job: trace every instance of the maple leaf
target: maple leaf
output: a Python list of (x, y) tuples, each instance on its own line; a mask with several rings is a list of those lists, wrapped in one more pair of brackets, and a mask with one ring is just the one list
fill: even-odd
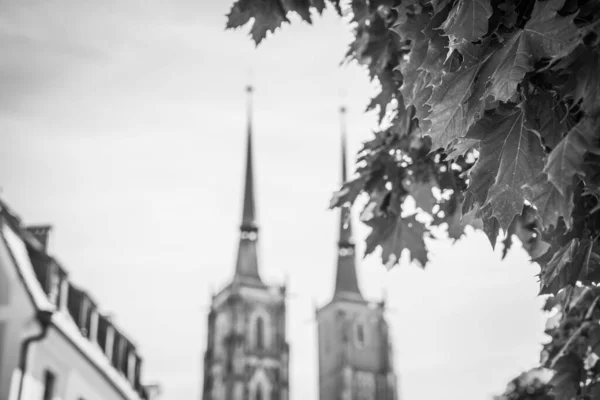
[(478, 109), (469, 109), (465, 103), (472, 95), (473, 85), (478, 72), (487, 59), (487, 57), (479, 59), (484, 49), (484, 46), (471, 46), (469, 62), (464, 62), (460, 69), (455, 73), (449, 73), (444, 76), (440, 85), (436, 87), (427, 103), (432, 107), (428, 118), (432, 124), (426, 133), (432, 140), (432, 150), (445, 149), (455, 138), (464, 136), (471, 125), (475, 122)]
[(365, 206), (363, 210), (360, 215), (360, 221), (365, 222), (365, 223), (372, 220), (377, 217), (388, 217), (388, 209), (392, 195), (391, 191), (383, 190), (378, 190), (371, 192), (369, 202)]
[(433, 86), (438, 86), (444, 73), (444, 69), (452, 70), (451, 66), (458, 56), (450, 59), (444, 60), (443, 54), (445, 53), (449, 43), (448, 37), (444, 35), (443, 30), (439, 27), (447, 17), (449, 10), (445, 8), (443, 11), (435, 13), (428, 22), (426, 26), (421, 31), (425, 37), (422, 42), (427, 44), (427, 50), (426, 55), (418, 69), (427, 72), (429, 84)]
[(364, 175), (344, 183), (341, 189), (335, 192), (331, 198), (329, 208), (333, 209), (333, 208), (342, 206), (346, 204), (353, 204), (356, 198), (360, 193), (366, 183), (367, 177)]
[[(323, 14), (321, 13), (325, 10), (326, 6), (325, 0), (311, 0), (310, 2), (311, 4), (310, 5), (316, 9), (319, 14)], [(332, 1), (333, 5), (334, 3), (334, 9), (335, 7), (336, 2)]]
[(557, 400), (568, 400), (577, 398), (580, 388), (580, 381), (584, 375), (585, 371), (584, 371), (581, 358), (577, 355), (573, 353), (569, 353), (558, 360), (555, 366), (555, 373), (549, 383), (552, 388)]
[(459, 207), (456, 207), (455, 211), (445, 218), (445, 221), (448, 225), (447, 231), (448, 237), (455, 241), (461, 238), (463, 235), (466, 227), (469, 226), (479, 230), (483, 229), (483, 223), (481, 219), (474, 216), (477, 214), (478, 209), (475, 208), (463, 216)]
[(555, 294), (564, 287), (570, 284), (574, 284), (579, 274), (579, 270), (574, 270), (570, 267), (579, 247), (579, 240), (574, 238), (556, 252), (551, 259), (543, 269), (541, 273), (540, 280), (542, 288), (540, 294)]
[(598, 73), (600, 70), (600, 53), (593, 51), (584, 51), (580, 57), (571, 67), (577, 73), (571, 75), (575, 82), (573, 93), (575, 103), (581, 101), (581, 108), (588, 116), (597, 116), (600, 112), (600, 77)]
[(563, 56), (573, 50), (577, 45), (580, 39), (579, 33), (577, 28), (573, 22), (575, 15), (563, 17), (559, 16), (559, 12), (563, 7), (566, 0), (548, 0), (546, 1), (536, 1), (530, 18), (523, 29), (523, 33), (528, 42), (532, 57), (533, 62), (538, 61), (543, 58), (547, 58), (552, 59)]
[(311, 23), (311, 13), (310, 15), (311, 0), (281, 0), (282, 5), (286, 11), (291, 11), (296, 12), (305, 22)]
[(571, 214), (574, 206), (573, 201), (573, 191), (569, 188), (565, 197), (549, 182), (544, 174), (542, 174), (535, 179), (535, 183), (525, 184), (523, 188), (526, 197), (536, 208), (541, 218), (544, 227), (549, 229), (552, 225), (555, 229), (558, 225), (559, 216), (563, 218), (568, 229), (572, 228), (572, 219)]
[(400, 89), (404, 99), (405, 106), (408, 107), (414, 103), (419, 94), (419, 91), (427, 85), (426, 78), (428, 74), (424, 71), (420, 71), (419, 68), (426, 56), (427, 48), (427, 42), (423, 41), (417, 43), (408, 55), (408, 59), (397, 67), (402, 75), (403, 79)]
[(431, 179), (423, 181), (416, 181), (407, 179), (403, 183), (408, 192), (414, 199), (417, 207), (421, 208), (424, 211), (430, 213), (437, 202), (431, 190), (438, 187), (434, 179)]
[(554, 148), (561, 141), (563, 136), (572, 128), (573, 124), (572, 117), (570, 117), (567, 107), (557, 96), (546, 90), (538, 89), (537, 92), (526, 99), (526, 118), (530, 127), (537, 132), (542, 139), (545, 145)]
[(465, 226), (471, 226), (476, 229), (483, 230), (483, 221), (479, 215), (479, 207), (477, 204), (473, 209), (463, 214), (461, 218), (461, 224)]
[(427, 251), (423, 237), (426, 231), (425, 226), (415, 219), (414, 215), (404, 217), (400, 217), (393, 214), (387, 217), (376, 217), (366, 223), (373, 229), (366, 240), (366, 245), (365, 256), (373, 252), (377, 246), (381, 246), (383, 263), (389, 268), (394, 265), (400, 260), (401, 254), (404, 249), (408, 249), (410, 253), (410, 259), (419, 261), (421, 266), (425, 266), (428, 260)]
[(452, 9), (445, 22), (440, 26), (451, 39), (451, 41), (455, 41), (460, 43), (465, 42), (475, 42), (488, 32), (488, 21), (492, 14), (492, 8), (490, 0), (459, 0)]
[(450, 160), (454, 160), (460, 156), (464, 156), (466, 153), (472, 149), (478, 149), (479, 145), (479, 140), (462, 137), (463, 138), (457, 138), (453, 141), (449, 147), (449, 150), (446, 159)]
[(448, 51), (446, 59), (450, 57), (455, 50), (464, 55), (465, 51), (472, 42), (476, 42), (488, 32), (488, 21), (492, 14), (492, 8), (490, 0), (459, 0), (451, 9), (445, 21), (438, 28), (443, 29), (448, 39)]
[(508, 228), (515, 215), (521, 214), (525, 200), (521, 189), (523, 185), (532, 181), (543, 168), (543, 162), (544, 152), (536, 135), (526, 128), (522, 106), (500, 109), (495, 113), (488, 112), (469, 132), (465, 137), (480, 140), (479, 148), (480, 154), (479, 158), (469, 173), (470, 181), (468, 190), (474, 194), (476, 200), (480, 205), (488, 202), (492, 205), (493, 213), (504, 230)]
[[(392, 84), (385, 84), (385, 80), (389, 80), (393, 81), (394, 77), (388, 75), (393, 75), (393, 71), (388, 71), (385, 73), (385, 77), (380, 75), (379, 80), (384, 81), (381, 86), (381, 90), (379, 94), (373, 98), (367, 107), (365, 111), (369, 111), (378, 107), (379, 109), (378, 121), (381, 122), (386, 113), (387, 107), (390, 102), (398, 95), (396, 92), (396, 85)], [(397, 101), (402, 102), (404, 101), (401, 98)]]
[(433, 89), (428, 84), (428, 79), (426, 74), (420, 73), (416, 81), (413, 89), (415, 94), (413, 98), (412, 105), (415, 110), (415, 117), (419, 120), (419, 125), (422, 131), (428, 130), (430, 126), (430, 121), (427, 119), (431, 111), (430, 107), (426, 103), (430, 97)]
[(600, 127), (596, 119), (585, 117), (569, 131), (569, 132), (551, 152), (549, 155), (544, 171), (548, 176), (548, 180), (552, 183), (563, 196), (566, 196), (567, 189), (572, 183), (573, 175), (585, 176), (583, 168), (585, 152), (595, 152), (596, 154), (599, 150), (594, 141), (600, 131)]
[(455, 241), (461, 238), (464, 233), (464, 228), (465, 230), (466, 225), (462, 223), (462, 213), (457, 209), (446, 221), (448, 225), (447, 231), (448, 237)]
[[(478, 205), (471, 211), (476, 210), (474, 216), (474, 217), (480, 219), (482, 224), (482, 229), (487, 236), (494, 250), (499, 234), (500, 226), (497, 219), (492, 215), (492, 207), (488, 204), (482, 207)], [(463, 218), (470, 214), (466, 212), (463, 216)]]
[[(332, 5), (333, 5), (336, 12), (339, 16), (342, 16), (342, 12), (341, 8), (340, 3), (341, 0), (329, 0)], [(319, 0), (314, 0), (316, 4)]]
[(390, 29), (398, 35), (403, 40), (410, 40), (411, 44), (410, 52), (406, 56), (407, 59), (399, 64), (396, 68), (402, 75), (403, 79), (400, 89), (404, 99), (406, 107), (412, 105), (419, 94), (419, 90), (427, 86), (426, 78), (426, 74), (418, 70), (425, 59), (428, 47), (428, 41), (422, 31), (427, 25), (426, 15), (422, 15), (418, 18), (404, 13), (402, 16)]
[(599, 251), (600, 251), (597, 239), (589, 238), (580, 241), (579, 251), (573, 263), (578, 266), (579, 272), (578, 280), (588, 284), (598, 282), (598, 278), (600, 277), (600, 258)]
[(536, 1), (531, 17), (527, 22), (522, 30), (516, 31), (509, 36), (502, 48), (496, 51), (492, 61), (498, 65), (491, 77), (491, 84), (485, 95), (491, 95), (495, 100), (506, 102), (513, 98), (519, 85), (527, 73), (533, 70), (534, 63), (544, 58), (553, 59), (564, 55), (575, 48), (580, 38), (576, 27), (573, 22), (574, 15), (565, 17), (558, 16), (558, 12), (563, 6), (565, 0), (549, 0), (545, 1)]
[(266, 36), (267, 32), (272, 32), (279, 27), (284, 22), (289, 22), (286, 16), (286, 11), (278, 0), (262, 0), (258, 1), (250, 0), (239, 0), (235, 2), (227, 16), (227, 20), (226, 29), (237, 28), (244, 25), (254, 18), (254, 21), (251, 28), (251, 35), (254, 41), (258, 45)]
[(506, 102), (513, 98), (517, 90), (518, 85), (521, 83), (526, 73), (533, 70), (533, 66), (530, 59), (526, 41), (522, 41), (522, 31), (517, 31), (504, 43), (503, 47), (492, 56), (492, 63), (497, 66), (490, 78), (491, 83), (489, 87), (485, 92), (485, 96), (492, 96), (495, 100)]
[(509, 227), (504, 242), (505, 246), (502, 257), (504, 259), (512, 244), (512, 236), (514, 235), (518, 237), (522, 244), (522, 246), (529, 254), (533, 260), (537, 259), (546, 253), (551, 248), (550, 244), (542, 240), (539, 233), (539, 219), (535, 210), (529, 206), (525, 206), (521, 215), (514, 219), (512, 224)]

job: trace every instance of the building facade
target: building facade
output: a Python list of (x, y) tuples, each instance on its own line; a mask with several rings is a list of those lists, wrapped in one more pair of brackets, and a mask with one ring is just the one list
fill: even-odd
[(247, 87), (248, 105), (247, 142), (242, 218), (236, 266), (232, 279), (225, 287), (212, 297), (208, 319), (207, 346), (204, 358), (204, 378), (202, 394), (202, 400), (287, 400), (289, 392), (288, 366), (289, 362), (289, 348), (286, 338), (286, 286), (271, 286), (263, 282), (259, 272), (258, 246), (259, 232), (256, 217), (254, 190), (252, 135), (252, 87)]
[(100, 312), (96, 303), (86, 291), (70, 282), (67, 271), (48, 253), (47, 247), (51, 226), (24, 227), (20, 220), (4, 203), (0, 201), (0, 400), (139, 400), (152, 398), (150, 392), (141, 382), (142, 359), (132, 341), (112, 322), (109, 316)]
[[(393, 366), (393, 351), (390, 339), (389, 328), (385, 318), (385, 302), (371, 303), (363, 297), (359, 285), (356, 268), (355, 247), (352, 236), (351, 212), (349, 208), (341, 208), (335, 286), (332, 301), (316, 310), (318, 334), (319, 400), (397, 400), (397, 380)], [(340, 111), (342, 122), (342, 183), (347, 179), (346, 154), (345, 107)]]

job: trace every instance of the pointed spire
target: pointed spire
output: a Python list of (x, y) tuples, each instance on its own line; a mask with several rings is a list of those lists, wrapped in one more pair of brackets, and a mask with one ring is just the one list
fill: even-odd
[(245, 182), (243, 206), (242, 225), (242, 230), (246, 229), (249, 230), (256, 229), (255, 205), (254, 192), (254, 184), (252, 150), (252, 96), (253, 90), (252, 86), (247, 86), (246, 90), (247, 94), (247, 138), (245, 177)]
[[(340, 109), (341, 142), (341, 160), (342, 164), (341, 173), (341, 184), (345, 183), (347, 179), (347, 144), (346, 121), (346, 109), (343, 105)], [(341, 207), (340, 220), (339, 242), (340, 246), (352, 244), (352, 227), (349, 207)]]
[(256, 216), (254, 192), (253, 158), (252, 141), (252, 99), (253, 87), (249, 85), (246, 89), (247, 95), (247, 118), (246, 159), (244, 189), (242, 219), (240, 229), (240, 239), (235, 274), (235, 278), (254, 283), (262, 284), (258, 269), (258, 256), (257, 251), (258, 229), (256, 221)]
[[(359, 288), (356, 267), (355, 248), (352, 236), (351, 211), (349, 207), (342, 207), (340, 213), (340, 220), (338, 248), (338, 257), (334, 295), (334, 299), (342, 299), (364, 301), (364, 299)], [(347, 174), (346, 123), (346, 107), (340, 107), (341, 129), (341, 138), (342, 184), (347, 180)]]

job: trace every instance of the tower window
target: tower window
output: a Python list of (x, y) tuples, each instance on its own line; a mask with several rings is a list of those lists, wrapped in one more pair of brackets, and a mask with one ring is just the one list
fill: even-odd
[(329, 325), (327, 324), (323, 324), (322, 331), (323, 329), (322, 337), (323, 335), (324, 349), (325, 353), (329, 352), (331, 347), (331, 343)]
[(255, 324), (256, 344), (256, 348), (261, 351), (264, 347), (264, 322), (262, 318), (258, 317), (256, 320)]
[(356, 327), (356, 340), (359, 347), (363, 347), (365, 344), (364, 326), (363, 325), (362, 323), (358, 323)]

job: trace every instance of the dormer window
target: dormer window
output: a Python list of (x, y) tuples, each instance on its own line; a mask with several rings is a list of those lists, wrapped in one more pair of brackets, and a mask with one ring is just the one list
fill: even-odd
[(48, 296), (51, 303), (58, 306), (60, 297), (61, 280), (57, 270), (58, 268), (55, 267), (50, 269), (50, 275), (48, 278)]

